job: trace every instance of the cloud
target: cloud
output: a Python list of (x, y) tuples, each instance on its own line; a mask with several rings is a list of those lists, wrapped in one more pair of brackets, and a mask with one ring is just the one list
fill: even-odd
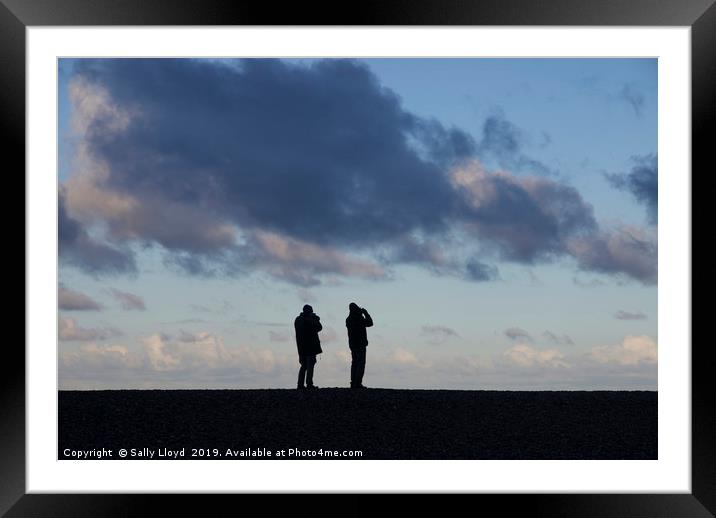
[(435, 275), (456, 277), (470, 281), (479, 282), (494, 280), (499, 278), (499, 270), (495, 266), (484, 263), (475, 258), (464, 259), (461, 249), (465, 247), (451, 232), (447, 231), (443, 234), (431, 236), (420, 232), (414, 232), (394, 240), (384, 246), (378, 254), (380, 262), (385, 265), (410, 264), (423, 267)]
[(480, 282), (494, 280), (500, 277), (498, 270), (495, 266), (486, 264), (474, 259), (466, 262), (466, 270), (467, 278), (474, 281)]
[(102, 305), (95, 301), (85, 294), (71, 290), (60, 285), (58, 289), (58, 309), (66, 311), (98, 311), (102, 309)]
[(512, 340), (517, 341), (522, 340), (526, 340), (531, 342), (534, 341), (531, 335), (526, 331), (518, 327), (513, 327), (505, 330), (504, 332), (505, 336), (506, 336)]
[(435, 326), (428, 325), (422, 326), (421, 330), (422, 334), (428, 337), (428, 342), (434, 345), (438, 345), (443, 343), (451, 337), (459, 337), (459, 334), (454, 329), (444, 326), (437, 325)]
[[(61, 254), (74, 266), (96, 274), (136, 270), (132, 247), (158, 247), (168, 267), (193, 275), (234, 276), (258, 272), (303, 287), (318, 285), (326, 278), (351, 277), (372, 280), (391, 280), (393, 266), (410, 262), (436, 273), (482, 282), (498, 278), (497, 268), (474, 258), (495, 252), (504, 260), (529, 264), (575, 255), (581, 268), (634, 276), (634, 271), (614, 261), (582, 259), (607, 239), (595, 220), (592, 208), (574, 188), (547, 177), (552, 171), (523, 154), (521, 132), (501, 115), (487, 119), (479, 144), (465, 131), (407, 111), (398, 97), (361, 62), (341, 59), (316, 60), (305, 66), (279, 60), (246, 59), (227, 64), (215, 61), (186, 59), (89, 59), (78, 61), (69, 88), (73, 106), (72, 123), (78, 142), (72, 173), (60, 190), (60, 206), (63, 213)], [(479, 160), (481, 156), (493, 159), (507, 171), (488, 172)]]
[(611, 185), (620, 190), (630, 193), (637, 201), (645, 206), (647, 210), (648, 219), (650, 223), (656, 224), (658, 220), (658, 157), (656, 154), (632, 157), (633, 166), (630, 172), (625, 174), (604, 174)]
[(509, 362), (524, 367), (531, 367), (536, 366), (549, 367), (566, 368), (570, 366), (564, 359), (564, 355), (556, 349), (539, 350), (530, 346), (523, 344), (517, 344), (503, 353), (503, 357)]
[(568, 241), (567, 247), (571, 255), (577, 260), (579, 268), (586, 271), (593, 271), (624, 276), (639, 280), (645, 284), (657, 284), (657, 250), (658, 252), (656, 230), (624, 225), (610, 231), (602, 231), (596, 234), (581, 236), (575, 236)]
[(463, 225), (467, 232), (497, 249), (504, 259), (530, 264), (540, 260), (547, 260), (569, 253), (567, 242), (578, 236), (592, 235), (599, 228), (594, 218), (592, 206), (584, 201), (576, 189), (556, 182), (550, 179), (532, 176), (518, 176), (505, 172), (489, 172), (479, 161), (471, 161), (451, 171), (450, 176), (453, 185), (465, 202)]
[[(81, 379), (95, 376), (101, 381), (105, 375), (115, 381), (131, 381), (140, 378), (171, 382), (179, 380), (190, 383), (194, 380), (214, 376), (218, 378), (229, 376), (237, 377), (248, 372), (264, 376), (272, 374), (288, 362), (288, 356), (279, 358), (272, 350), (263, 348), (237, 347), (229, 348), (225, 346), (222, 338), (208, 332), (201, 332), (196, 334), (182, 333), (176, 337), (157, 333), (140, 338), (139, 350), (123, 345), (107, 345), (87, 344), (74, 351), (64, 351), (60, 357), (63, 375)], [(91, 372), (82, 372), (91, 368)]]
[(92, 343), (82, 346), (78, 351), (61, 353), (61, 369), (66, 369), (89, 373), (110, 370), (118, 370), (123, 373), (127, 368), (132, 369), (140, 367), (143, 364), (141, 358), (135, 354), (132, 354), (126, 346), (118, 345), (99, 345)]
[(645, 335), (637, 336), (630, 336), (624, 338), (621, 344), (617, 345), (598, 346), (591, 349), (590, 356), (594, 361), (601, 363), (614, 363), (622, 365), (636, 365), (642, 363), (653, 364), (657, 362), (658, 354), (656, 341)]
[(328, 273), (373, 280), (387, 279), (388, 275), (384, 268), (374, 262), (353, 257), (334, 249), (270, 232), (258, 231), (251, 237), (245, 256), (251, 264), (257, 265), (274, 276), (302, 286), (312, 286), (320, 283), (318, 275)]
[(646, 315), (641, 312), (630, 312), (622, 310), (619, 310), (614, 314), (614, 318), (620, 320), (643, 320), (647, 318)]
[[(656, 390), (656, 359), (649, 338), (640, 346), (633, 345), (646, 337), (626, 337), (623, 345), (594, 349), (594, 354), (572, 354), (569, 358), (556, 349), (540, 349), (519, 343), (506, 351), (493, 357), (474, 354), (431, 354), (419, 355), (405, 347), (371, 349), (366, 376), (372, 386), (402, 388), (451, 388), (497, 390), (622, 390), (627, 389)], [(173, 336), (157, 333), (141, 337), (137, 343), (99, 345), (95, 343), (83, 343), (79, 348), (64, 342), (60, 344), (59, 378), (60, 387), (94, 389), (120, 388), (271, 388), (295, 386), (295, 377), (298, 366), (294, 349), (280, 344), (277, 351), (263, 346), (227, 345), (221, 337), (209, 332), (188, 333), (183, 332)], [(316, 372), (323, 386), (345, 386), (351, 355), (346, 347), (324, 351)]]
[(130, 250), (109, 245), (92, 237), (82, 223), (70, 216), (67, 211), (65, 199), (65, 188), (60, 186), (58, 198), (58, 242), (59, 258), (63, 263), (77, 266), (86, 272), (96, 276), (106, 274), (115, 275), (121, 273), (132, 273), (137, 272), (133, 254)]
[[(525, 155), (522, 150), (525, 137), (522, 131), (500, 114), (488, 117), (483, 126), (482, 139), (477, 148), (481, 157), (493, 157), (499, 166), (505, 169), (539, 175), (552, 175), (556, 173), (542, 163)], [(551, 141), (548, 134), (543, 131), (542, 138), (547, 144)]]
[(142, 339), (147, 360), (153, 370), (162, 371), (203, 367), (201, 366), (217, 367), (229, 357), (223, 345), (223, 341), (209, 333), (202, 333), (191, 336), (183, 336), (178, 340), (172, 341), (171, 337), (157, 333)]
[(414, 264), (426, 266), (432, 271), (436, 273), (448, 273), (456, 267), (451, 258), (446, 254), (445, 245), (447, 242), (447, 236), (442, 237), (443, 242), (425, 235), (418, 232), (410, 233), (392, 241), (387, 248), (387, 250), (382, 257), (383, 261), (387, 263), (397, 263)]
[(558, 335), (548, 330), (543, 332), (543, 337), (552, 343), (558, 345), (574, 345), (573, 340), (567, 334)]
[(645, 102), (645, 98), (642, 92), (636, 89), (634, 85), (628, 83), (624, 84), (618, 95), (619, 99), (627, 103), (634, 111), (635, 115), (640, 116), (642, 112)]
[(58, 336), (59, 340), (68, 341), (91, 341), (102, 340), (121, 335), (121, 332), (115, 329), (105, 328), (107, 329), (101, 329), (81, 328), (73, 318), (59, 317), (58, 322)]
[(146, 308), (144, 301), (140, 296), (130, 293), (121, 291), (116, 289), (110, 289), (109, 291), (120, 304), (123, 310), (139, 310), (143, 311), (147, 309)]
[(420, 362), (417, 357), (413, 353), (408, 350), (404, 348), (397, 348), (392, 352), (391, 358), (395, 363), (401, 366), (409, 365), (410, 366), (416, 366), (420, 364)]
[(389, 272), (382, 266), (374, 261), (357, 257), (328, 246), (322, 246), (275, 233), (258, 230), (254, 232), (247, 232), (243, 237), (244, 243), (209, 255), (197, 255), (186, 252), (177, 252), (165, 259), (165, 264), (176, 267), (187, 273), (209, 277), (224, 276), (233, 276), (258, 271), (266, 273), (273, 277), (301, 287), (311, 287), (322, 283), (322, 276), (341, 275), (371, 280), (384, 280), (390, 278)]
[[(83, 60), (76, 68), (78, 72), (72, 83), (80, 98), (102, 91), (95, 105), (103, 108), (84, 112), (88, 152), (97, 161), (108, 165), (112, 174), (104, 183), (115, 196), (140, 200), (147, 197), (176, 204), (183, 212), (192, 207), (220, 218), (286, 235), (323, 244), (371, 242), (389, 238), (416, 227), (439, 227), (442, 223), (434, 217), (450, 194), (449, 185), (440, 178), (438, 165), (422, 159), (408, 144), (408, 137), (420, 139), (421, 147), (432, 156), (446, 159), (458, 148), (469, 151), (469, 135), (420, 119), (402, 109), (396, 94), (382, 87), (367, 67), (351, 60), (322, 60), (309, 67), (291, 65), (279, 60), (244, 60), (238, 68), (205, 61), (164, 59), (160, 60)], [(139, 217), (129, 201), (125, 217), (100, 214), (112, 222), (115, 235), (138, 233), (155, 239), (168, 248), (215, 250), (226, 244), (222, 239), (188, 243), (163, 238), (148, 228), (152, 219)], [(182, 229), (182, 235), (200, 236), (211, 222), (205, 218), (189, 229)]]
[(207, 332), (190, 333), (183, 330), (180, 330), (179, 334), (175, 338), (167, 334), (160, 334), (159, 336), (167, 340), (175, 340), (182, 343), (195, 343), (200, 342), (206, 338), (211, 336), (211, 334)]
[[(67, 181), (65, 190), (68, 206), (79, 219), (89, 224), (101, 223), (107, 227), (107, 238), (120, 244), (137, 238), (147, 243), (156, 242), (170, 249), (177, 249), (199, 252), (207, 247), (231, 245), (234, 241), (235, 233), (233, 226), (225, 221), (218, 221), (203, 207), (184, 203), (163, 195), (159, 192), (147, 192), (141, 197), (131, 190), (113, 188), (112, 183), (118, 177), (114, 174), (117, 163), (98, 151), (97, 145), (127, 145), (120, 142), (140, 115), (138, 111), (130, 106), (116, 102), (107, 88), (81, 75), (72, 77), (69, 86), (69, 95), (73, 105), (72, 126), (75, 133), (79, 138), (74, 160), (75, 173)], [(141, 152), (141, 146), (137, 146), (132, 152)]]

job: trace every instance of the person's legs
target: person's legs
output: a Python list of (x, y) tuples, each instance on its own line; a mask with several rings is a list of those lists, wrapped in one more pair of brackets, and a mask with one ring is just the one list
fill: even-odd
[(351, 350), (352, 359), (351, 368), (351, 387), (357, 387), (361, 386), (365, 367), (366, 349), (365, 347), (358, 347)]
[(306, 374), (307, 370), (306, 365), (306, 358), (303, 356), (299, 356), (299, 360), (300, 366), (298, 374), (298, 379), (297, 388), (304, 388), (304, 381)]
[(314, 367), (316, 363), (316, 355), (308, 355), (306, 358), (306, 384), (309, 388), (313, 386), (313, 379)]
[(355, 382), (357, 375), (356, 376), (357, 370), (357, 353), (355, 349), (351, 349), (351, 368), (350, 379), (351, 387), (354, 387), (356, 383)]
[(357, 377), (358, 379), (358, 384), (362, 386), (362, 380), (364, 375), (366, 362), (366, 354), (367, 350), (364, 346), (361, 351), (360, 360), (358, 367)]
[(354, 383), (355, 363), (354, 358), (354, 354), (352, 349), (350, 349), (351, 353), (351, 357), (350, 378), (350, 383), (351, 387), (352, 387)]

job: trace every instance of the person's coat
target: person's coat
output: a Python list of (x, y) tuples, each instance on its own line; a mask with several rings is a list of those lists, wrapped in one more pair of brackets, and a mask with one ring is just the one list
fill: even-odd
[(346, 325), (348, 334), (349, 348), (352, 349), (356, 348), (367, 347), (368, 343), (366, 328), (373, 326), (373, 321), (369, 314), (365, 311), (365, 317), (362, 312), (357, 311), (353, 312), (352, 310), (346, 320)]
[(294, 324), (296, 336), (297, 349), (300, 356), (309, 355), (316, 355), (322, 353), (318, 332), (322, 330), (322, 326), (320, 322), (320, 318), (314, 313), (301, 313), (295, 320)]

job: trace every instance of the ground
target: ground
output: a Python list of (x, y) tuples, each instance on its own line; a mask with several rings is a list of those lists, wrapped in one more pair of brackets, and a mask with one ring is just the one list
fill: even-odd
[(120, 449), (127, 449), (127, 458), (146, 460), (136, 454), (154, 451), (154, 459), (180, 451), (183, 459), (299, 458), (426, 459), (657, 459), (657, 393), (640, 391), (557, 392), (410, 390), (324, 388), (314, 391), (278, 390), (177, 390), (59, 391), (59, 458), (71, 458), (72, 452), (112, 451), (108, 458), (120, 458)]

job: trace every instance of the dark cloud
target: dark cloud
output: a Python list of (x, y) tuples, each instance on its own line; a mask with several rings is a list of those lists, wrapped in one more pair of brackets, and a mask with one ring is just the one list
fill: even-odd
[(139, 310), (143, 311), (147, 309), (146, 308), (144, 301), (140, 296), (130, 293), (121, 291), (116, 289), (111, 289), (110, 292), (121, 305), (122, 309), (127, 310)]
[[(117, 60), (81, 61), (76, 70), (81, 76), (106, 88), (119, 106), (134, 107), (142, 116), (121, 134), (103, 132), (99, 122), (89, 137), (91, 150), (112, 164), (111, 186), (134, 195), (155, 196), (158, 192), (170, 200), (206, 208), (245, 226), (255, 226), (318, 243), (374, 243), (418, 227), (440, 229), (452, 198), (450, 186), (434, 162), (422, 159), (410, 145), (410, 138), (418, 140), (429, 156), (449, 157), (469, 146), (470, 136), (418, 118), (403, 110), (396, 95), (380, 86), (375, 76), (363, 65), (350, 60), (323, 60), (310, 67), (293, 66), (278, 60), (244, 60), (238, 69), (198, 60)], [(168, 249), (212, 248), (212, 242), (185, 242), (157, 238)]]
[(102, 305), (95, 301), (85, 294), (65, 288), (64, 286), (60, 285), (58, 289), (58, 309), (66, 311), (97, 311), (102, 309)]
[(446, 128), (435, 119), (425, 120), (409, 115), (411, 135), (416, 138), (421, 150), (434, 162), (443, 167), (448, 167), (460, 159), (474, 156), (478, 148), (472, 136), (456, 127)]
[[(158, 246), (166, 253), (165, 264), (193, 275), (236, 275), (259, 270), (283, 281), (306, 287), (319, 284), (325, 276), (349, 276), (376, 280), (392, 278), (391, 265), (412, 262), (438, 273), (480, 281), (497, 279), (497, 268), (469, 258), (478, 247), (497, 252), (502, 259), (529, 264), (573, 255), (581, 268), (631, 275), (633, 271), (600, 252), (597, 240), (609, 238), (596, 224), (592, 208), (574, 188), (545, 177), (553, 172), (524, 154), (521, 132), (501, 115), (487, 119), (479, 144), (466, 132), (405, 111), (397, 94), (384, 87), (365, 65), (349, 59), (317, 60), (306, 66), (275, 60), (247, 59), (230, 66), (213, 61), (178, 59), (107, 59), (79, 61), (70, 88), (78, 127), (84, 128), (80, 157), (86, 167), (67, 181), (69, 206), (78, 219), (64, 218), (61, 234), (63, 256), (74, 257), (74, 264), (90, 272), (125, 271), (135, 269), (132, 256), (123, 251), (131, 244)], [(102, 223), (109, 245), (91, 239), (80, 225)], [(477, 157), (489, 157), (512, 172), (491, 173), (481, 170)]]
[(131, 251), (114, 247), (92, 238), (80, 222), (68, 215), (65, 204), (64, 188), (60, 187), (58, 199), (58, 247), (60, 261), (76, 266), (93, 275), (128, 273), (136, 273), (136, 266)]
[(520, 328), (516, 327), (505, 329), (504, 333), (507, 337), (514, 341), (521, 341), (525, 340), (526, 341), (532, 342), (534, 341), (531, 335), (526, 331)]
[(618, 310), (614, 315), (614, 318), (620, 320), (642, 320), (646, 319), (646, 315), (640, 312), (630, 312), (622, 310)]
[(633, 157), (634, 165), (629, 173), (623, 174), (606, 174), (606, 179), (616, 188), (628, 192), (640, 203), (646, 207), (650, 223), (656, 224), (658, 219), (658, 156), (654, 154), (650, 155)]
[(504, 259), (528, 264), (549, 259), (569, 253), (568, 241), (574, 237), (593, 234), (598, 228), (591, 205), (586, 203), (575, 188), (558, 183), (550, 179), (535, 177), (519, 177), (504, 173), (490, 173), (477, 165), (456, 172), (454, 179), (460, 194), (466, 202), (464, 220), (470, 231), (486, 243), (493, 245)]

